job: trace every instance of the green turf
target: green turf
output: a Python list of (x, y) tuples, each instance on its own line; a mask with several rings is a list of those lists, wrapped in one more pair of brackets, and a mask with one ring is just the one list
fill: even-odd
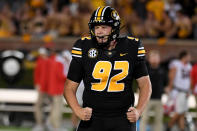
[(0, 131), (31, 131), (31, 129), (30, 128), (26, 128), (14, 127), (0, 127)]

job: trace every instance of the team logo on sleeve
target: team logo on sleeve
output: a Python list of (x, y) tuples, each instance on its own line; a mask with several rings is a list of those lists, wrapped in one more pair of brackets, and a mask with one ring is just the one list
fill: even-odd
[(98, 54), (98, 53), (97, 49), (93, 48), (91, 48), (88, 52), (88, 57), (92, 58), (96, 58)]

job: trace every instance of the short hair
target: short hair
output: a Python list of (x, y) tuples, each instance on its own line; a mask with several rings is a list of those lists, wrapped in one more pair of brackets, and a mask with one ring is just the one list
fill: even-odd
[(160, 57), (160, 52), (157, 50), (151, 50), (148, 55), (149, 58), (151, 55), (159, 55)]
[(180, 52), (179, 55), (179, 59), (181, 59), (188, 55), (190, 53), (188, 51), (184, 50)]

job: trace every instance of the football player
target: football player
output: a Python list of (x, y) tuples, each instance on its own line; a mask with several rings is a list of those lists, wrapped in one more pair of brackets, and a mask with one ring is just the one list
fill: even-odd
[[(120, 24), (120, 18), (116, 10), (108, 6), (103, 7), (100, 7), (95, 10), (92, 15), (89, 22), (89, 26), (91, 37), (86, 37), (82, 38), (75, 43), (72, 49), (72, 56), (73, 58), (71, 62), (67, 78), (68, 78), (65, 85), (64, 96), (67, 102), (75, 113), (81, 120), (79, 125), (77, 131), (136, 131), (136, 123), (143, 111), (148, 101), (151, 94), (151, 85), (144, 59), (145, 55), (145, 49), (138, 39), (128, 36), (123, 38), (119, 38)], [(83, 95), (83, 107), (80, 106), (76, 98), (76, 90), (81, 80), (83, 80), (85, 87)], [(138, 103), (136, 107), (134, 107), (134, 93), (132, 89), (132, 83), (133, 79), (136, 79), (140, 90)]]

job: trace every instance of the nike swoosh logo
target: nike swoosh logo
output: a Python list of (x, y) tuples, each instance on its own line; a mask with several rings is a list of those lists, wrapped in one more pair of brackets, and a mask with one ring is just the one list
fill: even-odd
[(120, 53), (120, 56), (124, 56), (128, 54), (129, 53)]

